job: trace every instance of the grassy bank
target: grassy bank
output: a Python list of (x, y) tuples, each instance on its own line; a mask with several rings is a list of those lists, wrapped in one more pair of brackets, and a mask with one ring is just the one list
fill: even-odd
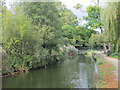
[[(108, 56), (119, 60), (120, 60), (120, 56), (119, 58), (118, 53), (112, 53)], [(98, 50), (87, 50), (86, 53), (90, 54), (91, 53), (96, 51)], [(99, 51), (102, 53), (100, 54), (105, 54), (104, 51)]]
[[(116, 78), (116, 77), (113, 72), (115, 70), (115, 66), (110, 62), (108, 62), (108, 61), (104, 59), (104, 57), (98, 54), (96, 55), (97, 61), (98, 62), (96, 62), (98, 66), (99, 75), (98, 76), (98, 86), (97, 84), (98, 88), (117, 88), (118, 86), (118, 81), (114, 79)], [(94, 51), (93, 50), (91, 51), (87, 51), (87, 53), (91, 58), (91, 56)]]
[(115, 66), (111, 63), (106, 61), (106, 60), (103, 59), (105, 58), (99, 57), (97, 59), (98, 61), (97, 62), (99, 71), (99, 75), (98, 86), (100, 88), (117, 88), (118, 86), (118, 84), (116, 80), (113, 80), (117, 77), (113, 74), (114, 69), (115, 71)]
[(120, 57), (116, 54), (111, 54), (110, 57), (120, 60)]

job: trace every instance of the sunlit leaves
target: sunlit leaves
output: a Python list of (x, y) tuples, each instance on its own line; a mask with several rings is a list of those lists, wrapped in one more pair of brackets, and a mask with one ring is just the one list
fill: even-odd
[(84, 17), (83, 17), (87, 22), (86, 26), (89, 26), (91, 28), (89, 29), (94, 29), (102, 27), (102, 25), (100, 15), (100, 7), (98, 6), (90, 6), (87, 8), (87, 12), (88, 16)]
[(79, 9), (81, 9), (83, 6), (79, 3), (75, 5), (74, 8)]

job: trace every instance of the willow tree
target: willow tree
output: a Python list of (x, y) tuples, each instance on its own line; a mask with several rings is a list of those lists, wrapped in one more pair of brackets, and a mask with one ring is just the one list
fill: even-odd
[(119, 31), (120, 27), (119, 25), (120, 21), (120, 12), (119, 14), (120, 10), (120, 2), (111, 2), (107, 3), (107, 5), (102, 11), (101, 9), (102, 13), (103, 14), (101, 14), (104, 25), (105, 32), (107, 39), (108, 42), (112, 44), (112, 50), (110, 50), (114, 53), (116, 53), (120, 52), (120, 38), (119, 33), (120, 35), (120, 29)]

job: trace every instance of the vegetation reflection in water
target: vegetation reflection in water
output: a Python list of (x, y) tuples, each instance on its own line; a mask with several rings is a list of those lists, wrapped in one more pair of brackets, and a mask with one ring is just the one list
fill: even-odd
[(40, 70), (34, 71), (28, 73), (20, 74), (15, 77), (11, 77), (3, 78), (3, 88), (88, 88), (86, 87), (90, 88), (95, 87), (95, 82), (93, 80), (93, 74), (95, 70), (94, 65), (94, 64), (89, 57), (85, 57), (83, 54), (82, 56), (78, 56), (66, 58), (66, 60), (64, 60), (64, 62), (59, 63), (55, 65), (51, 65), (47, 67), (50, 67), (45, 69), (44, 68)]

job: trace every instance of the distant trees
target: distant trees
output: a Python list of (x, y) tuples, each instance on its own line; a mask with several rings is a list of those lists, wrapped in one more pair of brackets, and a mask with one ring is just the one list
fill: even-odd
[(87, 22), (86, 27), (89, 27), (91, 29), (100, 29), (102, 33), (103, 29), (102, 30), (103, 27), (100, 16), (100, 7), (98, 6), (89, 6), (87, 9), (87, 14), (89, 14), (85, 17), (83, 17)]
[(64, 25), (63, 28), (64, 31), (63, 36), (68, 38), (70, 44), (72, 44), (74, 46), (79, 46), (83, 47), (87, 46), (88, 47), (89, 46), (88, 42), (89, 44), (89, 39), (94, 32), (95, 35), (96, 32), (87, 28), (86, 28), (82, 26), (76, 26), (68, 25)]
[(95, 34), (92, 34), (89, 40), (90, 45), (93, 49), (93, 47), (103, 46), (103, 42), (104, 44), (107, 40), (106, 41), (106, 37), (103, 32), (102, 34), (99, 33)]
[[(112, 53), (116, 53), (117, 55), (119, 51), (120, 53), (120, 42), (119, 44), (120, 40), (120, 36), (119, 33), (120, 35), (120, 30), (118, 29), (120, 29), (119, 25), (120, 21), (119, 17), (120, 15), (119, 11), (120, 13), (120, 2), (108, 2), (106, 6), (107, 7), (102, 8), (101, 11), (101, 21), (103, 24), (104, 32), (101, 34), (92, 35), (89, 41), (90, 41), (91, 45), (95, 45), (95, 44), (99, 45), (103, 44), (104, 50), (106, 54), (108, 50), (109, 51)], [(107, 46), (108, 48), (105, 47)]]
[(94, 1), (96, 0), (93, 0), (95, 4), (95, 6), (89, 6), (87, 7), (87, 11), (83, 10), (82, 9), (83, 6), (79, 3), (74, 6), (74, 8), (78, 9), (83, 12), (86, 12), (87, 14), (87, 16), (83, 16), (83, 20), (87, 21), (86, 25), (85, 23), (85, 27), (86, 27), (93, 30), (94, 29), (100, 29), (102, 33), (103, 31), (103, 26), (101, 21), (100, 12), (100, 8), (99, 4), (100, 0)]
[[(119, 27), (120, 25), (118, 25), (120, 22), (119, 15), (120, 17), (120, 2), (108, 2), (106, 6), (103, 8), (100, 7), (100, 0), (93, 0), (93, 1), (95, 4), (95, 6), (89, 6), (87, 7), (87, 11), (86, 11), (88, 15), (84, 17), (83, 17), (85, 21), (86, 21), (88, 22), (84, 25), (88, 28), (93, 29), (100, 29), (101, 31), (101, 35), (100, 33), (98, 34), (93, 34), (89, 40), (89, 44), (93, 47), (96, 46), (103, 45), (105, 53), (108, 51), (110, 51), (112, 53), (116, 53), (120, 52), (120, 45), (119, 41), (120, 42), (119, 38), (120, 38), (119, 36), (120, 32), (120, 27)], [(75, 7), (76, 9), (80, 9), (81, 11), (82, 6), (81, 4), (77, 4)], [(107, 47), (109, 48), (106, 48)]]

